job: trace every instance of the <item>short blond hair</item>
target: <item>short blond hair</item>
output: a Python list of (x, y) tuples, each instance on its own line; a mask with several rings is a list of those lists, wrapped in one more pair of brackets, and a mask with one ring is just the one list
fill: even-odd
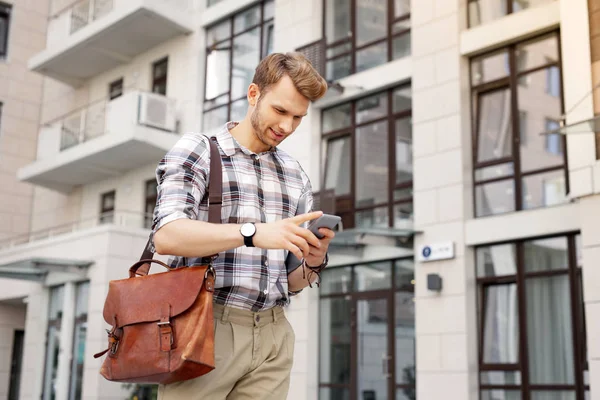
[(311, 101), (315, 101), (324, 96), (327, 90), (327, 82), (316, 70), (305, 56), (297, 52), (290, 52), (286, 53), (274, 53), (269, 55), (262, 60), (256, 68), (252, 83), (256, 84), (263, 94), (268, 91), (269, 87), (275, 84), (285, 75), (289, 76), (297, 89), (302, 95)]

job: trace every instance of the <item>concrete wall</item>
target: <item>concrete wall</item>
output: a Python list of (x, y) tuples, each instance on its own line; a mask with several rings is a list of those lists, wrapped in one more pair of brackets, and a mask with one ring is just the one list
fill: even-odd
[(33, 189), (31, 185), (19, 182), (16, 178), (16, 170), (35, 159), (42, 90), (42, 77), (29, 71), (26, 64), (30, 57), (43, 49), (45, 45), (49, 0), (42, 0), (34, 2), (8, 0), (2, 3), (12, 5), (8, 41), (8, 53), (5, 59), (0, 60), (0, 101), (2, 108), (0, 119), (0, 185), (3, 189), (0, 195), (0, 202), (3, 206), (0, 210), (0, 239), (28, 232), (30, 228), (30, 217)]

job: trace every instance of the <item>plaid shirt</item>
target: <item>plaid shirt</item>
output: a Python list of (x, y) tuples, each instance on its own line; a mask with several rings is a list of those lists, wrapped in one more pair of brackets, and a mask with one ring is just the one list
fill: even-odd
[[(216, 137), (222, 160), (223, 186), (221, 222), (239, 224), (250, 222), (260, 223), (271, 222), (294, 216), (312, 209), (313, 199), (310, 181), (298, 162), (282, 150), (276, 148), (258, 155), (240, 145), (228, 131), (237, 124), (230, 122), (211, 135)], [(288, 280), (285, 262), (288, 250), (268, 250), (244, 246), (219, 253), (213, 264), (217, 276), (215, 284), (214, 301), (224, 305), (256, 311), (289, 304)], [(158, 186), (157, 204), (154, 212), (153, 233), (169, 222), (183, 218), (208, 221), (208, 197), (207, 184), (209, 176), (210, 150), (207, 136), (196, 134), (185, 134), (160, 162), (156, 171)], [(174, 267), (202, 264), (202, 258), (170, 257), (169, 264)]]

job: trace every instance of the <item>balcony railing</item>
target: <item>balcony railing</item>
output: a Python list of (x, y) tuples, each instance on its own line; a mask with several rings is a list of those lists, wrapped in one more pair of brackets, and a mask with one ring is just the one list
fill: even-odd
[(78, 31), (92, 22), (102, 17), (112, 11), (114, 5), (113, 0), (84, 0), (73, 5), (70, 10), (70, 27), (69, 32), (72, 34)]
[(86, 230), (102, 225), (110, 225), (145, 229), (149, 229), (153, 216), (151, 213), (143, 213), (131, 211), (112, 211), (88, 218), (78, 220), (25, 234), (12, 237), (0, 242), (0, 250), (4, 250), (41, 240), (49, 239), (70, 233)]

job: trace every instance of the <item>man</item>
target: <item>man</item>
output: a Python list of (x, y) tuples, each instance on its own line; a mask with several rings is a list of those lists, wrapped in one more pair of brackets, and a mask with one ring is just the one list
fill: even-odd
[[(321, 212), (301, 213), (312, 208), (312, 192), (309, 180), (299, 163), (277, 146), (294, 132), (307, 112), (310, 102), (321, 98), (327, 90), (326, 82), (303, 56), (297, 53), (271, 54), (260, 62), (247, 92), (249, 105), (245, 119), (238, 123), (230, 122), (215, 133), (223, 164), (223, 192), (222, 225), (206, 223), (208, 212), (206, 195), (209, 176), (209, 139), (202, 135), (186, 134), (161, 161), (157, 169), (158, 197), (154, 221), (154, 245), (158, 253), (176, 255), (170, 262), (173, 266), (201, 264), (200, 258), (218, 253), (218, 257), (213, 264), (217, 275), (214, 294), (215, 340), (215, 370), (198, 378), (159, 387), (159, 399), (262, 400), (283, 400), (287, 397), (294, 350), (294, 333), (283, 312), (291, 296), (298, 293), (317, 278), (307, 267), (320, 270), (326, 266), (328, 246), (335, 233), (328, 229), (321, 229), (322, 240), (301, 225), (320, 216)], [(284, 260), (290, 252), (303, 261), (303, 265), (288, 274)]]

